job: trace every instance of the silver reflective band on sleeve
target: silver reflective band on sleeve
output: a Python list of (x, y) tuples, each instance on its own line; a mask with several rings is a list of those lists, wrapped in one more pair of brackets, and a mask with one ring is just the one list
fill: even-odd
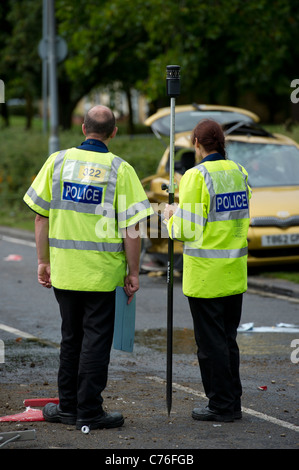
[(118, 220), (119, 222), (123, 222), (131, 218), (136, 215), (136, 210), (137, 212), (137, 213), (147, 209), (151, 207), (149, 200), (146, 200), (139, 202), (132, 205), (126, 210), (118, 213)]
[(34, 203), (45, 210), (49, 211), (50, 207), (50, 203), (39, 197), (33, 187), (32, 186), (28, 189), (27, 194), (30, 197)]
[(51, 247), (63, 249), (88, 250), (87, 251), (111, 252), (120, 252), (124, 251), (124, 243), (93, 242), (89, 241), (69, 240), (64, 240), (60, 239), (50, 238), (49, 241), (49, 246)]
[(198, 224), (196, 225), (204, 226), (207, 220), (206, 218), (197, 214), (192, 213), (192, 212), (185, 209), (181, 209), (180, 206), (174, 214), (174, 217), (178, 217), (191, 223)]
[(195, 248), (193, 249), (188, 246), (189, 247), (184, 247), (184, 254), (191, 256), (205, 258), (215, 258), (220, 259), (235, 258), (239, 258), (247, 255), (248, 253), (248, 247), (246, 247), (238, 249), (224, 250), (210, 249), (199, 249)]

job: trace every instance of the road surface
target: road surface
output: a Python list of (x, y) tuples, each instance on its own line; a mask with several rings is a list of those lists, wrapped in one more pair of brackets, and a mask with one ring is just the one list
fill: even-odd
[[(206, 404), (197, 363), (191, 318), (187, 301), (181, 291), (181, 279), (176, 277), (174, 285), (174, 345), (173, 368), (173, 399), (171, 413), (168, 417), (165, 400), (167, 286), (165, 277), (144, 275), (140, 277), (141, 286), (137, 296), (136, 336), (133, 354), (112, 350), (108, 385), (104, 395), (106, 405), (109, 410), (118, 409), (126, 415), (125, 427), (115, 430), (95, 431), (86, 436), (70, 427), (42, 422), (25, 423), (5, 422), (0, 424), (0, 433), (19, 429), (36, 429), (37, 440), (10, 443), (6, 447), (22, 449), (30, 448), (105, 449), (104, 459), (111, 452), (123, 450), (135, 452), (141, 449), (180, 451), (187, 455), (189, 449), (196, 460), (198, 449), (296, 449), (299, 443), (298, 388), (299, 328), (292, 330), (287, 325), (299, 325), (299, 299), (282, 298), (248, 291), (245, 295), (241, 330), (238, 336), (241, 355), (241, 373), (243, 385), (243, 420), (233, 423), (217, 424), (195, 422), (191, 417), (192, 407)], [(5, 416), (25, 411), (23, 400), (28, 398), (57, 396), (56, 376), (59, 358), (60, 326), (59, 312), (52, 290), (43, 289), (36, 281), (36, 259), (34, 243), (29, 241), (5, 240), (1, 239), (0, 245), (1, 282), (0, 333), (3, 360), (0, 366), (0, 415)]]

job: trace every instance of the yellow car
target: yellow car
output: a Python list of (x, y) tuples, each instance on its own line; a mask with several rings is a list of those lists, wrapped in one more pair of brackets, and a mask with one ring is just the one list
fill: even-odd
[[(179, 186), (180, 180), (185, 171), (197, 164), (193, 147), (190, 140), (191, 132), (199, 121), (206, 118), (214, 119), (221, 124), (226, 136), (227, 157), (243, 165), (249, 173), (249, 183), (252, 189), (252, 196), (250, 204), (250, 225), (248, 235), (248, 266), (257, 266), (299, 262), (299, 144), (282, 135), (271, 134), (259, 126), (259, 117), (255, 114), (243, 109), (224, 106), (196, 105), (176, 106), (175, 111), (175, 172), (174, 177), (176, 186), (175, 199), (178, 203)], [(155, 174), (142, 180), (144, 186), (157, 216), (149, 220), (147, 229), (148, 239), (146, 252), (155, 254), (156, 260), (164, 264), (167, 255), (168, 235), (165, 226), (161, 220), (164, 206), (168, 201), (168, 193), (165, 189), (169, 181), (169, 154), (170, 108), (164, 108), (148, 118), (145, 122), (159, 139), (165, 140), (166, 149)], [(181, 262), (182, 242), (174, 242), (175, 263), (179, 269)]]

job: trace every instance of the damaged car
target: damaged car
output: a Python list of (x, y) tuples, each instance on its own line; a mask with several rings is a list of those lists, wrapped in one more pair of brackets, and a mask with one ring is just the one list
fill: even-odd
[[(179, 186), (182, 175), (189, 169), (198, 164), (193, 146), (190, 139), (192, 131), (201, 119), (213, 119), (221, 125), (225, 134), (227, 158), (241, 164), (248, 172), (248, 181), (252, 191), (252, 197), (250, 203), (250, 225), (248, 233), (248, 266), (258, 266), (294, 263), (299, 262), (299, 145), (293, 140), (281, 134), (272, 134), (260, 126), (258, 116), (250, 111), (235, 107), (193, 104), (175, 107), (175, 147), (174, 164), (175, 202), (179, 202)], [(170, 108), (164, 108), (159, 110), (145, 121), (146, 125), (150, 126), (155, 136), (165, 144), (165, 149), (155, 174), (143, 179), (142, 182), (156, 215), (147, 222), (147, 238), (143, 242), (144, 251), (154, 256), (155, 261), (162, 266), (166, 264), (168, 248), (168, 233), (162, 217), (165, 205), (168, 201), (169, 166), (170, 152), (169, 146), (170, 126)], [(182, 242), (174, 241), (174, 266), (178, 269), (182, 269)]]

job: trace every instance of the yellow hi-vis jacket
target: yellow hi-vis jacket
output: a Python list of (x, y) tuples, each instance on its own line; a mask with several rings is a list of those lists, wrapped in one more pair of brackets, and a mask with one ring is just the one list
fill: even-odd
[(121, 230), (133, 226), (153, 213), (152, 209), (140, 181), (131, 165), (112, 153), (101, 143), (107, 151), (91, 151), (73, 148), (54, 153), (47, 160), (23, 198), (25, 202), (33, 211), (45, 217), (49, 217), (49, 237), (51, 276), (52, 285), (59, 289), (83, 291), (112, 291), (118, 286), (123, 286), (127, 267), (126, 258)]
[(211, 298), (227, 296), (245, 292), (247, 288), (247, 236), (249, 224), (249, 200), (251, 196), (251, 190), (247, 183), (248, 175), (245, 169), (240, 165), (225, 159), (219, 154), (214, 154), (205, 158), (202, 163), (187, 171), (181, 179), (179, 189), (179, 207), (168, 223), (168, 230), (171, 238), (184, 241), (183, 260), (183, 292), (186, 296), (202, 298)]

